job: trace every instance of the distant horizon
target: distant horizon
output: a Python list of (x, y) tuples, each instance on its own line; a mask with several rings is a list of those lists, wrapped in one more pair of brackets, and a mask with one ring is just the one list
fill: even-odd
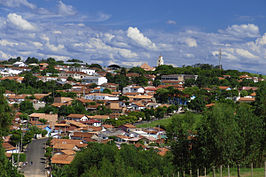
[(89, 63), (95, 63), (108, 65), (115, 64), (126, 66), (137, 66), (144, 62), (154, 67), (159, 55), (164, 56), (166, 64), (177, 66), (205, 63), (218, 65), (219, 50), (222, 49), (222, 64), (225, 69), (229, 69), (266, 74), (266, 10), (266, 0), (245, 1), (237, 0), (232, 1), (228, 0), (220, 1), (207, 0), (203, 3), (196, 0), (188, 1), (184, 0), (176, 1), (170, 0), (160, 1), (142, 0), (128, 1), (118, 0), (114, 2), (106, 0), (97, 1), (83, 0), (76, 1), (72, 0), (0, 0), (0, 59), (7, 59), (19, 56), (23, 58), (31, 57), (42, 58), (54, 58), (58, 60), (77, 58)]

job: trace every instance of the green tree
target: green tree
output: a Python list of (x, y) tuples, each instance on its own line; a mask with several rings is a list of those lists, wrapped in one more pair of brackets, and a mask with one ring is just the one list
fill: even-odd
[(203, 119), (202, 118), (201, 124), (197, 130), (198, 134), (197, 135), (197, 142), (195, 150), (196, 157), (198, 160), (199, 166), (207, 166), (205, 167), (224, 165), (234, 165), (236, 164), (235, 160), (239, 154), (238, 148), (243, 145), (242, 140), (237, 122), (234, 113), (235, 111), (231, 105), (223, 104), (216, 104), (212, 109), (206, 112)]
[(263, 162), (262, 158), (265, 145), (265, 134), (264, 123), (262, 119), (253, 114), (251, 106), (247, 104), (243, 103), (238, 106), (238, 108), (236, 112), (236, 120), (240, 129), (239, 132), (241, 136), (244, 145), (238, 147), (239, 154), (237, 159), (238, 163), (241, 163), (248, 166), (251, 162), (253, 162), (255, 166), (260, 166), (261, 162)]
[(103, 90), (103, 93), (111, 94), (112, 93), (110, 89), (106, 88)]
[(30, 114), (34, 112), (35, 110), (33, 106), (33, 103), (27, 100), (25, 101), (23, 101), (19, 104), (20, 112)]

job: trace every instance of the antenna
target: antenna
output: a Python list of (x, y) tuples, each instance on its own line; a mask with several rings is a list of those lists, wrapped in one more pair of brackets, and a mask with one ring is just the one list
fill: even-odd
[(221, 60), (222, 58), (222, 52), (220, 47), (219, 52), (219, 69), (222, 70)]

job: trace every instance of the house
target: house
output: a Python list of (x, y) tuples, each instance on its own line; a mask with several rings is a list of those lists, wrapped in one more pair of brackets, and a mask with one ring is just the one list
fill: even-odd
[(144, 63), (139, 67), (145, 70), (146, 71), (154, 71), (155, 69), (155, 68), (150, 66), (146, 63)]
[(74, 100), (72, 98), (68, 97), (55, 97), (54, 99), (54, 103), (66, 103), (71, 102)]
[(84, 124), (83, 123), (72, 120), (65, 120), (65, 123), (71, 125), (69, 126), (73, 126), (77, 128), (85, 128), (89, 126)]
[(88, 117), (84, 114), (70, 114), (64, 119), (68, 120), (81, 121), (88, 121)]
[(107, 77), (97, 76), (88, 76), (83, 78), (82, 79), (82, 84), (90, 84), (94, 83), (98, 85), (101, 85), (108, 82), (106, 78)]
[(119, 103), (117, 102), (109, 102), (111, 103), (107, 103), (106, 106), (107, 108), (112, 109), (110, 110), (114, 113), (121, 113), (122, 112), (122, 108), (121, 108)]
[(12, 64), (14, 65), (12, 66), (17, 67), (27, 67), (27, 65), (23, 62), (18, 61)]
[(54, 127), (54, 126), (56, 123), (58, 119), (58, 115), (57, 114), (53, 114), (39, 113), (33, 113), (29, 115), (31, 121), (34, 121), (42, 119), (48, 120), (46, 121), (49, 123), (50, 127)]
[(144, 88), (140, 86), (129, 85), (129, 86), (123, 88), (123, 93), (144, 93)]
[(87, 74), (82, 72), (68, 71), (61, 71), (63, 72), (59, 73), (59, 77), (64, 77), (69, 78), (67, 77), (72, 77), (73, 79), (80, 80), (86, 77), (87, 75)]
[(86, 68), (84, 67), (72, 67), (68, 69), (70, 70), (68, 71), (76, 72), (80, 72), (88, 74), (86, 75), (91, 75), (91, 76), (96, 74), (95, 70)]
[(68, 165), (73, 161), (74, 157), (73, 155), (67, 155), (63, 154), (65, 155), (61, 154), (55, 154), (51, 159), (51, 163), (53, 164), (64, 165)]
[(127, 132), (131, 131), (136, 130), (136, 126), (135, 126), (131, 124), (125, 124), (120, 126), (117, 128)]
[(5, 142), (2, 144), (2, 146), (5, 150), (6, 153), (18, 153), (18, 149), (10, 144), (11, 143)]
[(161, 78), (161, 82), (166, 81), (176, 81), (183, 82), (187, 79), (192, 79), (196, 80), (198, 77), (198, 75), (194, 75), (182, 74), (173, 74), (169, 75), (162, 75)]
[(85, 95), (85, 99), (92, 100), (110, 100), (108, 101), (113, 100), (119, 100), (119, 97), (111, 94), (101, 93), (90, 93), (92, 94)]
[(250, 103), (255, 101), (255, 98), (250, 96), (251, 97), (241, 97), (236, 101), (240, 102), (244, 103), (242, 102), (246, 103)]
[(88, 118), (93, 119), (100, 120), (98, 121), (103, 121), (107, 119), (109, 119), (109, 115), (96, 115), (92, 116), (88, 116)]

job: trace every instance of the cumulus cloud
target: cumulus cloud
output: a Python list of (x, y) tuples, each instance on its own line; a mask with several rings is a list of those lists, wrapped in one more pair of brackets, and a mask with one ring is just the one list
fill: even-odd
[(156, 47), (155, 43), (153, 43), (150, 39), (146, 37), (141, 33), (137, 27), (129, 27), (127, 31), (127, 36), (131, 39), (135, 41), (135, 42), (143, 47), (147, 48), (148, 49), (156, 49)]
[(193, 47), (197, 47), (197, 41), (193, 38), (187, 38), (183, 41), (188, 45), (186, 46)]
[(12, 46), (19, 45), (19, 44), (15, 42), (11, 42), (7, 40), (3, 39), (4, 40), (0, 40), (0, 45), (3, 46)]
[(263, 33), (265, 34), (261, 37), (260, 37), (256, 40), (256, 44), (261, 45), (266, 45), (266, 33)]
[(23, 16), (18, 15), (15, 13), (9, 13), (7, 17), (7, 21), (14, 26), (20, 29), (25, 30), (35, 30), (36, 28), (36, 27), (26, 20), (21, 17)]
[(169, 20), (165, 23), (172, 25), (175, 25), (176, 23), (177, 22), (173, 20)]
[(21, 5), (29, 8), (34, 9), (36, 6), (34, 4), (30, 3), (26, 0), (0, 0), (0, 4), (1, 4), (8, 7), (20, 7)]
[(76, 12), (73, 7), (74, 6), (64, 4), (62, 1), (59, 1), (58, 4), (58, 10), (60, 15), (68, 16), (75, 15), (76, 13)]
[(257, 56), (256, 56), (251, 53), (247, 50), (241, 49), (236, 49), (236, 53), (243, 57), (251, 59), (254, 58), (252, 59), (257, 58), (259, 57)]
[(259, 27), (253, 24), (244, 24), (240, 25), (233, 25), (229, 27), (225, 30), (219, 30), (219, 32), (228, 34), (239, 37), (258, 37), (259, 35)]

